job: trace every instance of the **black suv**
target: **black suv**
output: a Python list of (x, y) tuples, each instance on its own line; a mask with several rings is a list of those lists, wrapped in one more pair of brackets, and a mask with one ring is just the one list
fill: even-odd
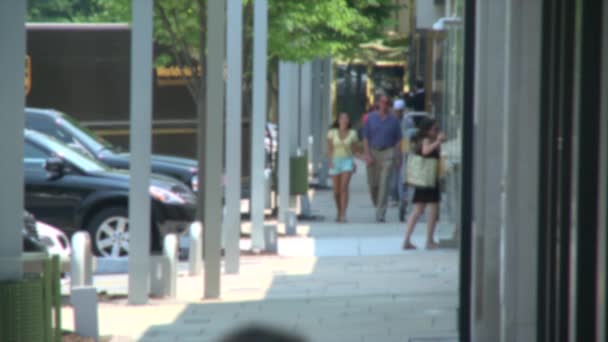
[[(106, 165), (75, 150), (58, 140), (35, 131), (25, 130), (24, 162), (25, 170), (25, 208), (40, 220), (60, 228), (69, 235), (78, 230), (86, 230), (91, 234), (94, 251), (97, 255), (111, 257), (123, 257), (128, 255), (129, 247), (128, 200), (129, 192), (129, 176), (128, 172), (111, 169)], [(151, 200), (151, 242), (153, 251), (159, 251), (163, 235), (172, 232), (182, 233), (195, 219), (196, 196), (187, 186), (172, 178), (159, 175), (151, 175), (149, 192)]]
[[(74, 119), (68, 115), (58, 111), (50, 109), (26, 108), (26, 129), (34, 130), (53, 137), (74, 148), (113, 168), (120, 169), (129, 169), (129, 154), (121, 150), (82, 126)], [(172, 177), (181, 181), (194, 191), (198, 191), (197, 166), (197, 161), (192, 159), (159, 155), (151, 155), (151, 168), (152, 172)]]

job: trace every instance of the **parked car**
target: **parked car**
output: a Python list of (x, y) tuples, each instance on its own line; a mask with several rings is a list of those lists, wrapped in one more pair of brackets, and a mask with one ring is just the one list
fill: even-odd
[[(76, 120), (67, 114), (52, 109), (26, 108), (26, 117), (25, 124), (27, 129), (34, 130), (53, 137), (103, 163), (115, 169), (129, 169), (129, 153), (110, 143), (82, 125)], [(151, 168), (152, 172), (174, 178), (187, 185), (192, 191), (197, 192), (199, 187), (197, 160), (180, 157), (152, 154), (151, 159)], [(241, 198), (250, 198), (250, 185), (247, 178), (243, 178), (241, 188)]]
[[(59, 228), (69, 236), (79, 230), (87, 230), (91, 236), (93, 250), (98, 256), (119, 257), (128, 256), (129, 242), (128, 202), (130, 177), (127, 172), (113, 169), (94, 159), (73, 149), (57, 139), (35, 131), (25, 130), (24, 162), (25, 166), (25, 207), (39, 220)], [(173, 232), (182, 233), (195, 220), (196, 196), (188, 187), (173, 178), (152, 174), (149, 191), (151, 202), (151, 246), (153, 251), (160, 251), (162, 238), (165, 234)]]
[(35, 226), (40, 242), (46, 247), (48, 254), (60, 256), (61, 265), (69, 264), (71, 255), (71, 245), (66, 234), (57, 228), (40, 221), (36, 221)]
[(47, 252), (47, 248), (40, 240), (36, 227), (36, 223), (35, 218), (31, 214), (24, 210), (23, 215), (23, 226), (21, 230), (22, 233), (23, 249), (24, 252), (38, 253), (42, 253)]
[[(26, 128), (49, 135), (103, 163), (113, 168), (120, 169), (129, 169), (129, 153), (113, 145), (86, 128), (70, 116), (62, 112), (50, 109), (26, 108)], [(196, 160), (185, 158), (153, 154), (151, 158), (151, 168), (152, 172), (172, 177), (181, 181), (194, 191), (198, 191), (197, 164)]]

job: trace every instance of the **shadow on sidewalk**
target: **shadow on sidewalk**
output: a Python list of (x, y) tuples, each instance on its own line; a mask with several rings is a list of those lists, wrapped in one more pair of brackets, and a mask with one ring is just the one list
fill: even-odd
[[(303, 235), (296, 238), (282, 238), (278, 256), (263, 256), (242, 258), (241, 274), (222, 276), (222, 300), (189, 303), (170, 324), (150, 326), (143, 334), (141, 341), (219, 341), (219, 337), (239, 327), (257, 323), (300, 335), (311, 341), (364, 341), (453, 342), (457, 333), (458, 278), (458, 253), (456, 249), (430, 251), (420, 250), (403, 252), (401, 248), (405, 224), (398, 221), (397, 208), (390, 208), (387, 214), (388, 223), (378, 224), (373, 220), (374, 210), (369, 200), (364, 171), (356, 174), (352, 181), (348, 224), (341, 224), (331, 221), (335, 215), (332, 191), (312, 191), (314, 213), (327, 218), (321, 222), (302, 222), (299, 232)], [(414, 236), (414, 243), (422, 246), (425, 236), (425, 228), (422, 222)], [(451, 235), (453, 228), (443, 223), (438, 230), (438, 235), (445, 237)]]
[[(420, 252), (416, 255), (348, 257), (327, 257), (310, 260), (286, 260), (275, 262), (264, 260), (241, 275), (242, 285), (223, 290), (224, 301), (245, 298), (237, 302), (220, 302), (212, 301), (189, 304), (171, 324), (151, 326), (144, 333), (141, 341), (218, 341), (219, 337), (239, 327), (252, 324), (260, 324), (277, 328), (306, 337), (310, 341), (409, 341), (414, 338), (446, 338), (456, 336), (457, 274), (457, 255), (455, 251)], [(263, 269), (271, 275), (271, 281), (262, 300), (247, 300), (261, 291), (264, 284), (255, 281), (268, 275), (254, 276)], [(445, 341), (442, 339), (429, 339), (423, 341)]]

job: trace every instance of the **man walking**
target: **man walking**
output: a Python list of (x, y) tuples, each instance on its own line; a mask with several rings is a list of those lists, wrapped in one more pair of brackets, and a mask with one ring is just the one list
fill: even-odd
[(378, 110), (370, 113), (364, 126), (364, 151), (367, 165), (368, 183), (373, 204), (377, 208), (376, 215), (377, 222), (385, 222), (385, 218), (391, 175), (395, 168), (395, 164), (400, 163), (401, 154), (400, 151), (400, 143), (402, 138), (402, 134), (399, 119), (389, 111), (390, 101), (388, 97), (383, 95), (378, 102)]

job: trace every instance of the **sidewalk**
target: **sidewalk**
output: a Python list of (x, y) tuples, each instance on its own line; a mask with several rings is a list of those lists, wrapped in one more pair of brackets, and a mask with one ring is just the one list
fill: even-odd
[[(298, 227), (299, 237), (282, 237), (279, 241), (279, 256), (247, 256), (241, 258), (241, 272), (237, 275), (222, 275), (222, 300), (202, 301), (203, 277), (188, 277), (185, 271), (180, 272), (177, 299), (153, 299), (145, 306), (127, 306), (125, 297), (101, 302), (99, 306), (99, 322), (102, 335), (124, 336), (114, 341), (215, 341), (227, 331), (251, 322), (262, 322), (307, 336), (310, 341), (456, 341), (457, 334), (458, 274), (458, 254), (457, 250), (407, 251), (400, 250), (405, 226), (397, 221), (397, 208), (391, 208), (387, 216), (388, 223), (377, 224), (373, 221), (374, 212), (367, 194), (364, 172), (359, 172), (353, 177), (351, 201), (348, 218), (351, 223), (341, 224), (332, 221), (335, 215), (331, 191), (316, 191), (312, 204), (315, 213), (325, 216), (326, 220), (321, 222), (301, 222)], [(116, 294), (124, 294), (127, 287), (127, 275), (95, 276), (97, 289)], [(413, 239), (416, 244), (423, 246), (426, 227), (421, 223)], [(64, 327), (70, 330), (72, 321), (71, 310), (67, 306), (64, 310)], [(447, 237), (452, 234), (450, 226), (440, 225), (438, 234)], [(244, 239), (241, 246), (247, 247), (248, 241)]]

